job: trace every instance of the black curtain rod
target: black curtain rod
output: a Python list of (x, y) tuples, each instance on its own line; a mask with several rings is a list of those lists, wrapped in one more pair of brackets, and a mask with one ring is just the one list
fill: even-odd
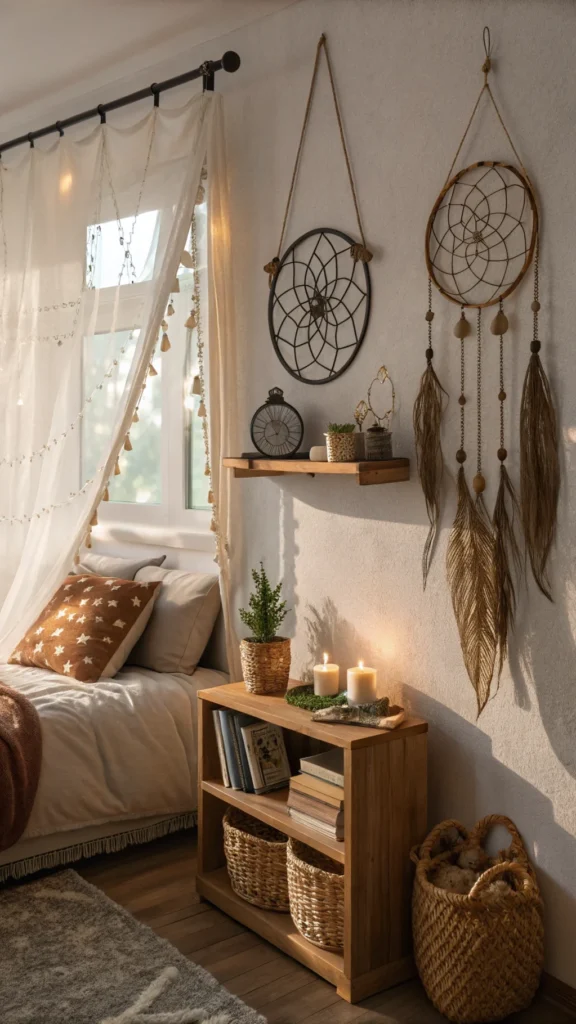
[(241, 63), (239, 55), (233, 51), (227, 51), (219, 61), (207, 61), (191, 71), (172, 78), (160, 83), (154, 83), (150, 86), (116, 100), (101, 104), (94, 108), (54, 123), (46, 127), (0, 144), (0, 153), (26, 143), (33, 147), (35, 140), (56, 132), (63, 135), (65, 129), (100, 115), (101, 122), (105, 122), (107, 113), (114, 110), (145, 99), (152, 95), (154, 99), (154, 105), (158, 106), (160, 93), (199, 78), (203, 78), (204, 90), (214, 90), (214, 75), (216, 71), (223, 70), (231, 73), (237, 71)]

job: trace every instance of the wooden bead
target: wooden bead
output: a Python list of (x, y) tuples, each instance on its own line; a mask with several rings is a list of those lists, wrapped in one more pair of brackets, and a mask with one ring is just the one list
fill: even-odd
[(541, 309), (541, 305), (539, 301), (535, 299), (531, 304), (531, 309), (533, 312), (537, 312)]
[(465, 338), (470, 335), (472, 329), (470, 324), (467, 320), (463, 313), (462, 316), (457, 323), (454, 328), (454, 334), (459, 340), (463, 340)]
[(480, 473), (477, 473), (473, 479), (473, 488), (476, 494), (482, 493), (485, 489), (486, 484), (484, 476)]
[(498, 459), (502, 462), (504, 462), (507, 457), (507, 450), (504, 448), (500, 448), (497, 453)]
[(432, 348), (430, 347), (431, 348), (427, 348), (425, 354), (427, 361), (431, 361), (432, 360), (434, 356), (434, 352)]
[(501, 390), (498, 395), (498, 399), (502, 402), (502, 401), (506, 400), (507, 396), (506, 392), (503, 390)]
[(501, 311), (499, 311), (493, 320), (490, 327), (491, 332), (493, 335), (500, 336), (504, 335), (507, 331), (509, 326), (508, 320), (505, 314)]
[(464, 406), (466, 403), (466, 399), (464, 395), (463, 394), (459, 396), (458, 402), (460, 406)]
[(425, 317), (426, 321), (431, 323), (433, 321), (435, 313), (431, 310), (428, 310), (425, 315)]
[(541, 345), (540, 341), (536, 339), (531, 342), (530, 349), (531, 347), (531, 352), (536, 354), (540, 351)]
[(456, 459), (458, 463), (463, 464), (466, 460), (467, 456), (466, 452), (462, 449), (459, 449), (456, 454)]

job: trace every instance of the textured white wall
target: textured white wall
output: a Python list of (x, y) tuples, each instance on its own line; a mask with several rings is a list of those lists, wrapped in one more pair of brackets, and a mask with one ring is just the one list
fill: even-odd
[[(548, 970), (576, 986), (576, 657), (576, 605), (573, 449), (576, 438), (576, 403), (573, 337), (576, 308), (573, 283), (576, 224), (573, 42), (576, 30), (576, 5), (548, 0), (518, 0), (514, 3), (457, 0), (308, 0), (228, 38), (242, 55), (243, 69), (226, 87), (232, 176), (243, 426), (237, 449), (250, 447), (248, 420), (271, 386), (280, 385), (305, 418), (307, 443), (319, 443), (328, 419), (348, 419), (379, 365), (385, 361), (395, 381), (401, 405), (394, 429), (395, 453), (414, 457), (410, 412), (424, 365), (426, 292), (423, 238), (427, 216), (442, 185), (482, 81), (482, 27), (489, 23), (493, 39), (494, 89), (513, 137), (539, 191), (543, 211), (542, 294), (543, 357), (554, 385), (561, 419), (563, 476), (558, 543), (552, 566), (556, 603), (550, 606), (531, 583), (521, 596), (516, 637), (498, 694), (476, 723), (474, 694), (464, 670), (444, 570), (445, 548), (454, 510), (454, 454), (457, 447), (458, 345), (451, 332), (459, 310), (435, 295), (434, 344), (437, 370), (451, 397), (443, 438), (448, 469), (442, 536), (426, 594), (422, 593), (420, 559), (428, 524), (414, 467), (410, 483), (362, 489), (342, 478), (243, 480), (237, 484), (243, 516), (243, 589), (238, 603), (247, 598), (249, 568), (263, 558), (272, 575), (283, 575), (292, 611), (287, 628), (293, 637), (293, 674), (301, 674), (325, 647), (343, 667), (363, 658), (378, 667), (385, 690), (430, 720), (430, 823), (453, 815), (470, 824), (486, 812), (510, 814), (524, 835), (538, 867), (547, 906)], [(373, 309), (369, 333), (353, 366), (336, 382), (319, 388), (299, 384), (284, 371), (273, 350), (266, 325), (267, 281), (261, 266), (274, 255), (317, 39), (322, 29), (328, 34), (368, 239), (377, 254), (372, 263)], [(329, 225), (356, 233), (325, 74), (309, 134), (288, 240), (311, 227)], [(531, 277), (506, 305), (512, 328), (506, 339), (509, 465), (517, 477), (519, 393), (529, 354)], [(485, 316), (485, 467), (491, 508), (497, 477), (497, 343), (487, 331), (490, 313)], [(461, 160), (510, 158), (509, 148), (494, 118), (485, 107)], [(469, 404), (468, 449), (475, 448), (475, 402)], [(469, 364), (470, 390), (474, 385), (473, 352)], [(314, 641), (308, 639), (307, 623), (315, 623)]]

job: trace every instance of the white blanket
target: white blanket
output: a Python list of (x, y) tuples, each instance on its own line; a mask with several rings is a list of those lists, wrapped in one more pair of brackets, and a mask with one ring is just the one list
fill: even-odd
[(226, 682), (224, 675), (210, 669), (198, 669), (193, 676), (159, 673), (135, 667), (124, 668), (114, 679), (86, 685), (43, 669), (26, 668), (16, 665), (0, 665), (0, 679), (32, 700), (40, 716), (43, 736), (43, 755), (40, 782), (34, 806), (23, 840), (104, 823), (158, 815), (171, 816), (196, 809), (197, 737), (196, 691)]

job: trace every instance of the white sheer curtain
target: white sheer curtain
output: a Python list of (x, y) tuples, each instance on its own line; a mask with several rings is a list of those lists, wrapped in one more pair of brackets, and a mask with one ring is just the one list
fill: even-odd
[[(47, 149), (29, 149), (12, 164), (0, 163), (0, 605), (0, 656), (6, 657), (49, 599), (70, 566), (110, 477), (145, 384), (151, 359), (170, 358), (170, 353), (159, 355), (158, 332), (190, 224), (201, 169), (211, 150), (222, 153), (220, 97), (206, 93), (176, 111), (157, 108), (128, 129), (101, 124), (80, 142), (65, 136)], [(112, 229), (117, 238), (118, 278), (113, 285), (101, 279), (101, 245)], [(154, 243), (146, 253), (136, 252), (137, 217), (145, 213), (155, 214)], [(104, 372), (88, 393), (83, 383), (85, 354), (96, 345)], [(103, 423), (97, 418), (98, 396), (109, 387), (119, 395), (112, 418)], [(211, 187), (219, 193), (218, 173), (225, 173), (219, 154), (211, 162)], [(212, 457), (219, 461), (220, 444)]]

